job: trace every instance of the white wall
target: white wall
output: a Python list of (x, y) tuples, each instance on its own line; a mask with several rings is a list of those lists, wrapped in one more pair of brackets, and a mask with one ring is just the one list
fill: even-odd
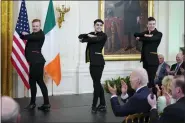
[[(56, 35), (60, 41), (61, 56), (62, 72), (62, 79), (61, 83), (58, 87), (53, 83), (53, 91), (54, 95), (61, 94), (70, 94), (89, 93), (93, 93), (92, 82), (89, 72), (89, 64), (85, 64), (85, 52), (86, 44), (80, 44), (77, 37), (80, 33), (84, 33), (88, 32), (93, 31), (93, 22), (98, 16), (98, 1), (71, 1), (70, 4), (71, 10), (65, 16), (65, 21), (63, 24), (61, 29), (59, 29)], [(180, 45), (182, 45), (182, 36), (184, 32), (184, 1), (171, 2), (163, 1), (155, 1), (155, 17), (157, 21), (157, 27), (163, 34), (162, 42), (159, 47), (159, 52), (165, 55), (167, 60), (174, 61), (176, 54), (179, 50)], [(138, 61), (106, 61), (106, 63), (103, 74), (102, 78), (102, 82), (113, 77), (129, 75), (132, 70), (137, 67), (143, 65)], [(30, 23), (33, 18), (40, 18), (43, 27), (49, 1), (27, 1), (26, 4)], [(17, 97), (24, 97), (24, 87), (19, 78), (18, 80), (17, 85)], [(18, 15), (19, 5), (19, 1), (16, 1), (14, 6), (15, 13), (16, 11)], [(46, 86), (48, 86), (49, 95), (51, 96), (52, 88), (51, 82)], [(54, 1), (54, 5), (61, 3), (64, 3), (64, 1)], [(37, 96), (41, 95), (39, 87)], [(17, 15), (15, 15), (15, 23), (17, 19)], [(173, 4), (177, 7), (172, 7)], [(176, 48), (172, 48), (173, 45)]]
[(163, 35), (163, 38), (158, 50), (161, 53), (165, 55), (167, 61), (174, 61), (175, 59), (176, 54), (179, 52), (179, 46), (180, 48), (183, 44), (184, 26), (184, 1), (155, 1), (155, 16), (157, 20), (157, 26), (160, 31), (162, 31)]

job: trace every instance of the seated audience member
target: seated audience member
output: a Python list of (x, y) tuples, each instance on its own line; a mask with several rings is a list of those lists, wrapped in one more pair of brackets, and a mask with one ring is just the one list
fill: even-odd
[(157, 87), (158, 91), (158, 98), (157, 105), (158, 113), (162, 113), (165, 107), (171, 104), (175, 103), (175, 99), (172, 98), (172, 92), (171, 87), (173, 79), (173, 76), (172, 76), (168, 75), (170, 76), (165, 76), (163, 80), (162, 81), (162, 87), (161, 85), (162, 91), (161, 91), (159, 87)]
[(173, 75), (183, 75), (185, 68), (184, 69), (185, 64), (184, 66), (185, 62), (183, 60), (183, 54), (182, 53), (178, 53), (176, 57), (176, 61), (178, 62), (172, 65), (170, 71), (168, 68), (167, 72), (168, 70), (168, 74)]
[(19, 123), (20, 119), (20, 116), (19, 109), (20, 111), (19, 107), (18, 103), (17, 103), (11, 98), (7, 96), (3, 96), (2, 98), (1, 96), (1, 122), (4, 123)]
[(148, 101), (151, 106), (150, 117), (150, 123), (185, 123), (185, 81), (184, 76), (180, 76), (182, 77), (175, 77), (173, 80), (171, 90), (172, 88), (172, 96), (175, 100), (176, 98), (176, 103), (170, 105), (165, 108), (162, 114), (159, 119), (158, 113), (156, 107), (157, 101), (156, 103), (156, 98), (155, 94), (153, 100), (151, 97), (151, 93), (148, 97)]
[[(184, 63), (180, 69), (183, 76), (184, 74), (185, 76), (185, 50), (183, 53), (183, 63)], [(183, 68), (183, 69), (182, 70), (182, 68)]]
[[(135, 94), (131, 97), (129, 99), (124, 105), (120, 105), (118, 98), (116, 94), (116, 87), (111, 87), (108, 83), (108, 87), (111, 94), (112, 94), (111, 99), (111, 104), (113, 112), (115, 115), (116, 116), (126, 116), (131, 115), (137, 113), (148, 113), (150, 110), (150, 105), (148, 104), (147, 97), (149, 95), (150, 91), (148, 87), (147, 88), (148, 79), (148, 75), (145, 69), (143, 68), (137, 68), (131, 73), (130, 78), (131, 87), (135, 90), (136, 90)], [(127, 90), (127, 86), (125, 82), (123, 82), (122, 85), (122, 94), (126, 100), (127, 96), (128, 98)]]
[(161, 54), (159, 54), (158, 57), (159, 61), (159, 65), (157, 70), (155, 80), (154, 78), (154, 83), (160, 86), (161, 86), (162, 78), (163, 80), (164, 76), (168, 75), (167, 68), (167, 67), (170, 68), (170, 67), (164, 60), (164, 56)]

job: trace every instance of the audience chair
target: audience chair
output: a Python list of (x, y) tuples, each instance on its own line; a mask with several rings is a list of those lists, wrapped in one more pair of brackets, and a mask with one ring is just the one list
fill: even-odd
[(135, 114), (127, 116), (123, 122), (124, 123), (149, 123), (149, 113), (145, 114), (143, 113), (139, 114)]

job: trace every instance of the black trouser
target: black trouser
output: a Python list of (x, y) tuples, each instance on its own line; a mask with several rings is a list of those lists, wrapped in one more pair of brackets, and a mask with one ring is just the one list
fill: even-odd
[(149, 88), (152, 88), (153, 93), (156, 94), (157, 94), (157, 90), (156, 90), (154, 81), (156, 74), (158, 66), (159, 65), (148, 65), (147, 63), (143, 62), (143, 68), (147, 71), (148, 75), (149, 82), (148, 85)]
[(31, 102), (29, 103), (34, 104), (35, 104), (37, 90), (36, 83), (36, 81), (39, 86), (40, 86), (41, 90), (44, 100), (44, 104), (49, 104), (48, 93), (47, 87), (46, 86), (43, 80), (43, 76), (44, 64), (46, 63), (32, 63), (31, 62), (30, 67), (29, 81), (31, 92)]
[(104, 89), (103, 88), (100, 81), (101, 81), (102, 71), (103, 73), (104, 66), (98, 66), (90, 65), (90, 72), (93, 82), (94, 91), (93, 96), (93, 102), (92, 106), (95, 107), (96, 107), (98, 101), (98, 97), (100, 97), (100, 105), (105, 105)]

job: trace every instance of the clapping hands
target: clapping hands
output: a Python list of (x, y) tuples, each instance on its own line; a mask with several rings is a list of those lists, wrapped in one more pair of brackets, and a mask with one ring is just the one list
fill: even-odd
[(171, 100), (170, 96), (166, 91), (163, 95), (165, 96), (166, 100), (166, 105), (170, 105), (171, 104)]
[(166, 68), (167, 73), (172, 75), (175, 74), (175, 71), (170, 71), (170, 67), (168, 65)]
[(157, 84), (155, 86), (157, 90), (157, 96), (161, 96), (161, 90)]
[(121, 86), (122, 84), (121, 90), (123, 95), (124, 94), (125, 95), (127, 93), (128, 87), (126, 83), (122, 80), (121, 81)]
[(148, 102), (152, 108), (156, 108), (157, 103), (156, 99), (156, 95), (155, 94), (153, 99), (151, 98), (151, 94), (149, 94), (147, 98)]
[[(126, 83), (122, 80), (121, 81), (121, 86), (122, 84), (121, 89), (122, 93), (124, 96), (127, 92), (128, 87)], [(113, 86), (115, 87), (111, 87), (109, 83), (108, 82), (108, 87), (109, 91), (112, 95), (116, 95), (117, 91), (116, 85)]]
[(115, 87), (111, 87), (109, 83), (108, 84), (108, 88), (109, 92), (113, 95), (116, 95), (117, 91), (116, 85), (113, 86)]
[(184, 73), (185, 71), (185, 69), (181, 67), (180, 69), (181, 73)]
[(169, 74), (170, 70), (170, 67), (168, 66), (167, 65), (166, 70)]

